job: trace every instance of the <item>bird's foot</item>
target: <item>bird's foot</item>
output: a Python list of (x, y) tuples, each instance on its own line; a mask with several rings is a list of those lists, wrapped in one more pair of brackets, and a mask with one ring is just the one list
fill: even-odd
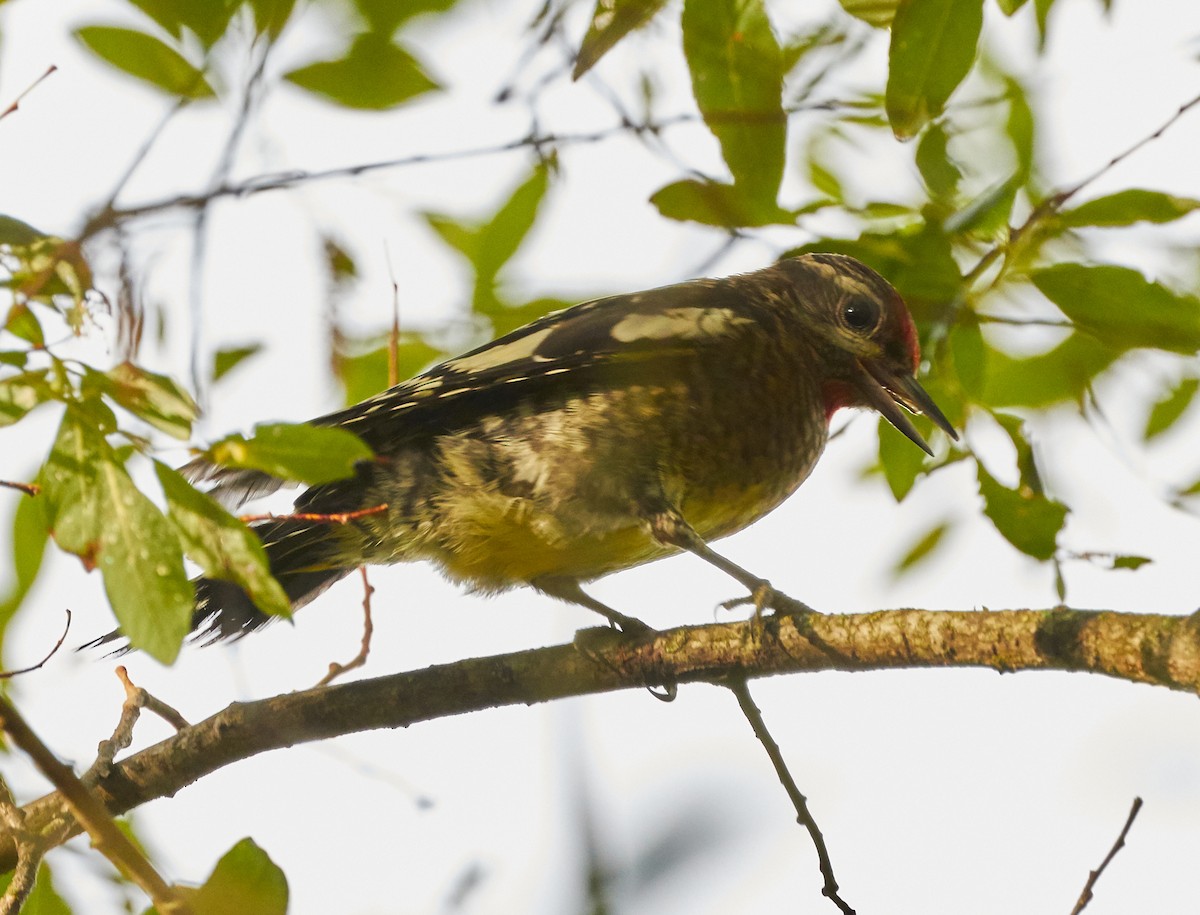
[(770, 609), (774, 617), (801, 616), (819, 612), (808, 605), (776, 589), (767, 580), (760, 580), (750, 593), (744, 596), (724, 601), (719, 606), (726, 611), (752, 603), (754, 610), (754, 619), (757, 624), (761, 624), (764, 609)]

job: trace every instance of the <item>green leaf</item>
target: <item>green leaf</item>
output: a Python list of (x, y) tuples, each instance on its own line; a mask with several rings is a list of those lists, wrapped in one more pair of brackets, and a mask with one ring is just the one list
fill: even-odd
[(1184, 413), (1194, 400), (1200, 385), (1200, 378), (1185, 378), (1164, 398), (1156, 403), (1149, 414), (1142, 438), (1148, 441), (1169, 429)]
[(980, 492), (984, 500), (984, 511), (999, 532), (1016, 548), (1026, 554), (1043, 561), (1050, 559), (1055, 553), (1058, 535), (1064, 524), (1068, 511), (1066, 506), (1024, 487), (1014, 490), (1001, 485), (979, 463), (978, 476)]
[(88, 26), (75, 30), (76, 37), (94, 53), (118, 69), (174, 95), (192, 99), (198, 99), (216, 96), (214, 91), (201, 72), (174, 50), (155, 37), (139, 31), (105, 26)]
[(1088, 201), (1073, 209), (1060, 212), (1058, 218), (1061, 224), (1071, 227), (1095, 226), (1100, 227), (1127, 226), (1142, 221), (1161, 224), (1176, 220), (1200, 208), (1200, 200), (1172, 195), (1163, 192), (1140, 189), (1128, 189)]
[(761, 207), (775, 205), (785, 163), (786, 120), (782, 105), (783, 56), (760, 0), (685, 0), (682, 18), (684, 50), (691, 75), (693, 93), (705, 123), (719, 141), (726, 164), (742, 194)]
[(452, 247), (470, 261), (474, 263), (478, 241), (478, 227), (456, 219), (444, 214), (426, 212), (422, 214), (428, 224), (448, 246)]
[(945, 231), (952, 235), (975, 233), (985, 237), (990, 237), (1006, 228), (1014, 204), (1016, 190), (1019, 185), (1016, 173), (1003, 180), (994, 183), (948, 218), (944, 224)]
[(746, 194), (740, 186), (713, 182), (685, 179), (665, 186), (653, 194), (650, 201), (664, 217), (726, 228), (783, 224), (795, 224), (796, 214), (778, 207), (773, 201), (768, 201)]
[(987, 351), (979, 324), (968, 316), (951, 328), (948, 339), (948, 346), (955, 372), (964, 393), (973, 399), (979, 399), (983, 392), (985, 383)]
[(943, 126), (939, 124), (933, 124), (924, 133), (916, 148), (915, 159), (917, 167), (932, 198), (953, 201), (957, 195), (962, 173), (956, 162), (949, 156), (947, 147), (949, 138)]
[(1024, 86), (1018, 81), (1012, 78), (1006, 78), (1005, 83), (1009, 109), (1005, 127), (1017, 160), (1017, 168), (1013, 178), (1014, 189), (1027, 183), (1032, 172), (1036, 129), (1036, 121), (1028, 100)]
[(876, 28), (887, 28), (892, 25), (900, 0), (839, 0), (841, 6), (846, 12)]
[(346, 54), (341, 58), (311, 64), (287, 73), (285, 78), (296, 85), (345, 107), (364, 110), (388, 110), (439, 87), (408, 52), (383, 35), (370, 32), (357, 36)]
[(220, 859), (210, 876), (198, 890), (186, 889), (185, 893), (194, 915), (229, 915), (233, 913), (252, 913), (256, 915), (286, 915), (289, 895), (286, 875), (253, 840), (247, 838), (240, 841)]
[(49, 458), (40, 477), (45, 521), (60, 548), (79, 556), (87, 569), (100, 568), (109, 600), (125, 634), (134, 647), (141, 648), (165, 664), (173, 661), (190, 626), (195, 594), (184, 572), (181, 547), (164, 517), (147, 497), (137, 490), (112, 448), (83, 412), (71, 405), (67, 410)]
[(272, 40), (277, 39), (292, 16), (296, 0), (249, 0), (254, 16), (256, 32), (261, 35), (265, 35)]
[(1022, 490), (1027, 490), (1037, 495), (1045, 493), (1032, 446), (1027, 436), (1025, 424), (1021, 417), (1000, 413), (993, 413), (993, 417), (1008, 435), (1016, 451), (1016, 463), (1019, 476), (1019, 485)]
[(0, 380), (0, 427), (16, 423), (35, 407), (53, 398), (54, 394), (46, 379), (47, 370), (28, 371)]
[(1020, 406), (1041, 408), (1065, 401), (1079, 401), (1092, 381), (1121, 355), (1121, 351), (1084, 334), (1073, 333), (1057, 346), (1045, 353), (1030, 357), (1016, 358), (990, 347), (985, 349), (985, 382), (980, 401), (996, 408)]
[(1177, 293), (1147, 279), (1131, 268), (1109, 265), (1090, 266), (1076, 263), (1064, 263), (1038, 270), (1031, 277), (1037, 288), (1065, 314), (1076, 326), (1115, 348), (1126, 349), (1145, 347), (1190, 354), (1200, 349), (1200, 300), (1185, 294)]
[(40, 348), (44, 345), (44, 335), (39, 319), (24, 302), (14, 302), (7, 314), (5, 319), (4, 330)]
[(417, 15), (443, 12), (455, 6), (456, 0), (404, 0), (400, 3), (395, 0), (354, 0), (356, 6), (369, 26), (369, 30), (385, 36), (392, 36), (400, 25)]
[(43, 238), (47, 237), (45, 233), (14, 217), (0, 214), (0, 245), (26, 247)]
[(841, 182), (833, 171), (820, 163), (815, 157), (811, 148), (808, 160), (809, 178), (810, 182), (817, 191), (829, 198), (836, 201), (843, 201), (845, 197)]
[(886, 97), (886, 109), (894, 134), (901, 140), (912, 138), (931, 120), (941, 114), (948, 99), (972, 67), (982, 23), (982, 0), (901, 0), (892, 25)]
[(576, 81), (590, 69), (623, 37), (646, 24), (665, 4), (665, 0), (597, 0), (589, 26), (577, 55), (572, 77)]
[[(902, 501), (912, 489), (918, 476), (922, 475), (927, 455), (882, 417), (878, 419), (879, 458), (885, 478), (897, 502)], [(920, 433), (928, 440), (933, 428), (932, 423), (923, 416), (912, 416), (912, 420)]]
[[(346, 405), (356, 404), (388, 387), (389, 355), (390, 342), (386, 334), (345, 344), (350, 354), (339, 353), (336, 359), (335, 371), (344, 388)], [(446, 351), (432, 345), (422, 336), (413, 332), (401, 332), (397, 347), (397, 378), (402, 381), (410, 378), (429, 365), (449, 355)]]
[(260, 540), (250, 529), (206, 494), (195, 489), (176, 471), (155, 460), (155, 470), (167, 501), (167, 517), (189, 557), (201, 566), (206, 576), (235, 582), (247, 593), (258, 608), (267, 613), (286, 617), (290, 615), (290, 602), (282, 588), (270, 572), (266, 553)]
[(234, 368), (248, 358), (256, 354), (262, 350), (262, 344), (256, 343), (245, 346), (221, 350), (215, 352), (212, 378), (214, 382), (221, 379)]
[(12, 525), (12, 576), (4, 576), (12, 582), (0, 600), (0, 642), (6, 632), (9, 622), (20, 607), (33, 584), (41, 567), (48, 539), (48, 528), (40, 496), (29, 497), (23, 496), (17, 500)]
[(102, 459), (97, 463), (98, 508), (104, 521), (97, 564), (104, 577), (105, 590), (122, 630), (133, 647), (142, 649), (164, 664), (173, 662), (190, 628), (194, 605), (194, 590), (184, 571), (182, 550), (172, 529), (154, 504), (135, 487), (124, 467), (115, 460)]
[(102, 374), (88, 370), (87, 383), (96, 386), (121, 406), (150, 425), (180, 440), (185, 440), (190, 436), (192, 423), (198, 414), (198, 407), (188, 393), (169, 377), (150, 372), (126, 361)]
[[(32, 891), (20, 907), (20, 912), (24, 915), (72, 915), (72, 909), (57, 891), (54, 885), (51, 868), (43, 861), (38, 867)], [(5, 893), (10, 886), (13, 875), (9, 873), (0, 876), (0, 894)]]
[(92, 569), (99, 551), (103, 522), (96, 495), (96, 466), (110, 447), (77, 408), (70, 406), (65, 412), (49, 456), (39, 476), (42, 491), (38, 498), (43, 508), (48, 531), (62, 549), (80, 557), (87, 569)]
[(548, 187), (549, 169), (545, 163), (538, 163), (529, 176), (512, 194), (487, 224), (477, 230), (472, 260), (479, 280), (490, 281), (514, 255), (532, 228)]
[(239, 434), (229, 436), (213, 444), (204, 454), (209, 460), (222, 466), (259, 470), (277, 478), (300, 481), (312, 485), (353, 477), (355, 463), (372, 458), (372, 452), (360, 438), (343, 429), (318, 427), (306, 424), (279, 424), (257, 425), (254, 437), (248, 439)]
[(1028, 0), (997, 0), (997, 4), (1003, 13), (1007, 16), (1011, 16), (1023, 6)]
[(178, 41), (182, 36), (182, 28), (186, 27), (194, 33), (206, 49), (211, 47), (225, 34), (232, 16), (240, 4), (229, 0), (129, 0)]
[(1145, 565), (1153, 562), (1153, 560), (1147, 557), (1134, 555), (1118, 555), (1113, 557), (1112, 566), (1113, 570), (1126, 570), (1135, 571)]
[(897, 562), (893, 568), (893, 575), (897, 577), (910, 570), (928, 558), (939, 546), (951, 526), (945, 521), (936, 524), (916, 540), (913, 544)]

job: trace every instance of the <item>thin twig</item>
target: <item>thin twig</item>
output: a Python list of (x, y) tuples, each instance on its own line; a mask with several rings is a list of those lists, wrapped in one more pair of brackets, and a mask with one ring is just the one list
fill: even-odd
[(841, 898), (824, 838), (808, 807), (806, 797), (802, 794), (788, 769), (779, 747), (770, 733), (760, 712), (752, 699), (745, 676), (733, 676), (728, 679), (725, 684), (734, 694), (744, 715), (767, 753), (785, 790), (793, 804), (797, 814), (797, 821), (806, 828), (817, 852), (820, 871), (824, 879), (822, 894), (831, 900), (845, 915), (854, 915), (855, 910)]
[(399, 358), (400, 320), (399, 285), (396, 279), (388, 248), (385, 241), (385, 259), (392, 291), (392, 323), (389, 335), (388, 348), (388, 388), (393, 387), (399, 383)]
[(191, 912), (190, 907), (177, 891), (162, 878), (138, 848), (118, 828), (104, 805), (68, 766), (59, 761), (6, 699), (0, 696), (0, 724), (15, 744), (31, 757), (37, 767), (52, 783), (61, 795), (76, 819), (88, 833), (95, 848), (107, 857), (118, 870), (146, 892), (163, 915), (184, 915)]
[(318, 687), (327, 685), (340, 676), (350, 671), (364, 666), (369, 655), (374, 630), (373, 626), (371, 598), (375, 590), (368, 580), (367, 566), (359, 566), (364, 586), (364, 596), (362, 604), (364, 615), (364, 622), (363, 633), (359, 653), (347, 663), (330, 662), (328, 672), (316, 685)]
[(35, 671), (43, 666), (56, 654), (63, 644), (71, 626), (72, 615), (69, 608), (64, 608), (66, 615), (66, 621), (63, 632), (59, 639), (46, 656), (39, 662), (26, 668), (10, 671), (0, 671), (0, 679), (5, 679)]
[(362, 517), (378, 514), (386, 511), (389, 507), (387, 503), (382, 504), (363, 509), (339, 513), (307, 513), (242, 515), (237, 517), (244, 523), (253, 523), (265, 521), (313, 521), (344, 524)]
[(0, 915), (18, 915), (34, 888), (39, 865), (48, 846), (26, 828), (25, 812), (18, 806), (6, 782), (0, 777), (0, 818), (14, 837), (17, 854), (17, 862), (8, 886), (0, 900)]
[(1114, 156), (1103, 166), (1074, 185), (1050, 195), (1033, 208), (1026, 220), (1017, 228), (1010, 230), (1008, 239), (1004, 243), (994, 246), (984, 253), (974, 267), (964, 275), (964, 284), (969, 286), (990, 267), (999, 256), (1013, 249), (1019, 239), (1034, 226), (1057, 211), (1074, 196), (1116, 166), (1151, 142), (1159, 138), (1190, 110), (1200, 104), (1200, 93), (1184, 104), (1154, 132), (1140, 139), (1122, 152)]
[(1093, 897), (1093, 890), (1096, 883), (1109, 864), (1124, 845), (1128, 833), (1144, 802), (1140, 797), (1135, 797), (1126, 821), (1115, 842), (1097, 869), (1091, 871), (1078, 900), (1072, 910), (1071, 915), (1079, 915), (1089, 903)]
[(19, 108), (21, 102), (38, 86), (47, 78), (57, 70), (57, 65), (51, 64), (47, 69), (24, 90), (17, 95), (14, 99), (0, 114), (0, 120), (16, 112)]
[(10, 488), (18, 490), (30, 496), (36, 496), (41, 492), (41, 488), (39, 484), (0, 480), (0, 487)]
[[(584, 145), (601, 142), (624, 133), (656, 137), (666, 128), (699, 121), (699, 114), (685, 112), (659, 119), (654, 123), (620, 123), (592, 131), (572, 133), (534, 133), (496, 144), (432, 153), (420, 153), (389, 159), (310, 171), (300, 169), (256, 176), (237, 182), (227, 182), (201, 193), (183, 194), (121, 208), (101, 207), (89, 221), (81, 236), (81, 241), (119, 222), (173, 209), (203, 207), (215, 200), (228, 197), (246, 197), (268, 191), (290, 188), (301, 184), (355, 177), (381, 170), (457, 161), (504, 154), (528, 148), (536, 150), (546, 146)], [(850, 105), (834, 100), (794, 105), (785, 109), (785, 114), (816, 110), (833, 111)]]
[(125, 667), (119, 666), (114, 670), (124, 689), (126, 696), (119, 721), (111, 737), (99, 743), (96, 760), (80, 780), (90, 788), (109, 774), (117, 753), (131, 745), (133, 730), (143, 708), (150, 710), (164, 719), (178, 731), (189, 726), (189, 722), (175, 709), (134, 684), (129, 677)]

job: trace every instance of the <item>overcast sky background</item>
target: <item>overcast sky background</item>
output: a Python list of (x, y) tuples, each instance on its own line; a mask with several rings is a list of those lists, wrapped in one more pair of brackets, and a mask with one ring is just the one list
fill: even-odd
[[(571, 912), (581, 897), (581, 808), (586, 805), (604, 856), (625, 871), (669, 830), (717, 838), (670, 879), (617, 891), (617, 911), (628, 913), (827, 912), (814, 855), (764, 755), (727, 691), (694, 685), (667, 706), (640, 691), (480, 714), (275, 753), (237, 764), (136, 812), (134, 821), (168, 879), (199, 881), (236, 840), (250, 834), (288, 873), (294, 915), (440, 912), (468, 873), (479, 873), (462, 912)], [(1136, 794), (1147, 801), (1126, 848), (1102, 880), (1088, 912), (1195, 912), (1200, 838), (1200, 711), (1193, 697), (1086, 676), (950, 671), (793, 676), (754, 683), (753, 691), (824, 831), (844, 895), (861, 913), (1069, 912), (1088, 874), (1109, 848)], [(328, 227), (352, 244), (364, 276), (345, 306), (364, 329), (381, 327), (391, 309), (385, 246), (400, 278), (406, 325), (434, 327), (460, 311), (467, 289), (459, 264), (412, 214), (425, 207), (465, 215), (487, 213), (530, 166), (523, 154), (393, 170), (215, 205), (203, 289), (202, 351), (264, 339), (271, 347), (208, 393), (201, 440), (270, 419), (304, 420), (338, 405), (324, 366), (324, 282), (313, 228)], [(1055, 602), (1051, 571), (1017, 556), (976, 513), (973, 473), (964, 465), (942, 472), (897, 506), (879, 478), (860, 479), (872, 456), (871, 418), (860, 417), (835, 441), (803, 490), (763, 522), (724, 543), (723, 552), (818, 608), (841, 612), (908, 606), (938, 609), (1045, 607)], [(15, 0), (1, 7), (0, 99), (7, 101), (54, 62), (60, 69), (0, 125), (0, 211), (65, 236), (79, 229), (81, 213), (104, 197), (164, 112), (166, 101), (87, 56), (69, 36), (79, 24), (134, 22), (118, 3)], [(1196, 521), (1157, 502), (1155, 486), (1195, 454), (1195, 417), (1147, 455), (1138, 448), (1135, 412), (1181, 364), (1134, 356), (1099, 386), (1113, 426), (1097, 433), (1064, 409), (1037, 423), (1052, 490), (1078, 504), (1065, 545), (1151, 555), (1156, 563), (1132, 575), (1068, 566), (1072, 605), (1184, 614), (1196, 608)], [(1062, 1), (1054, 9), (1049, 55), (1029, 76), (1044, 129), (1042, 173), (1056, 187), (1078, 180), (1157, 127), (1200, 88), (1200, 6), (1189, 0), (1118, 1), (1107, 20), (1096, 3)], [(539, 4), (464, 0), (454, 23), (410, 29), (408, 42), (457, 96), (383, 115), (346, 114), (284, 87), (268, 97), (235, 172), (321, 168), (509, 141), (527, 128), (525, 111), (489, 101), (523, 47), (522, 29)], [(715, 232), (663, 223), (645, 199), (677, 173), (619, 139), (564, 152), (564, 175), (513, 274), (521, 292), (582, 297), (684, 280), (720, 245)], [(422, 565), (374, 571), (376, 632), (367, 676), (568, 640), (590, 616), (526, 591), (485, 599), (463, 595)], [(360, 590), (349, 580), (298, 617), (232, 647), (186, 651), (172, 670), (140, 655), (124, 659), (132, 678), (197, 721), (230, 703), (310, 686), (332, 661), (352, 657), (360, 641)], [(13, 686), (17, 705), (58, 755), (85, 767), (118, 718), (122, 692), (109, 661), (66, 652)], [(596, 597), (659, 626), (704, 622), (737, 586), (697, 560), (682, 556), (618, 575), (593, 586)], [(75, 610), (74, 643), (111, 627), (99, 577), (85, 575), (75, 559), (51, 555), (6, 647), (10, 667), (38, 658), (60, 633), (62, 606)], [(122, 199), (132, 203), (204, 185), (229, 128), (227, 111), (193, 111), (170, 125)], [(187, 377), (187, 224), (167, 218), (137, 244), (149, 302), (168, 308), (168, 346), (142, 353), (147, 366)], [(1140, 186), (1200, 197), (1200, 113), (1196, 111), (1093, 188)], [(51, 410), (0, 434), (0, 478), (25, 479), (45, 454), (57, 419)], [(56, 851), (49, 859), (80, 912), (112, 912), (97, 855)], [(612, 122), (600, 95), (586, 80), (544, 98), (545, 127), (565, 132)], [(663, 82), (686, 105), (687, 79), (674, 38), (651, 35), (618, 48), (597, 70), (607, 80), (648, 53), (674, 48)], [(888, 571), (918, 533), (943, 516), (962, 523), (936, 560), (897, 582)], [(274, 64), (283, 70), (336, 51), (316, 14), (285, 36)], [(762, 267), (778, 249), (810, 239), (801, 229), (740, 246), (713, 267), (714, 274)], [(21, 799), (42, 793), (45, 782), (19, 759), (5, 758), (3, 770)], [(1019, 59), (1033, 21), (1029, 10), (1002, 26), (1000, 52)], [(699, 126), (671, 133), (672, 143), (716, 164), (716, 146)], [(1143, 230), (1138, 239), (1196, 239), (1196, 216), (1172, 230)], [(167, 725), (147, 717), (135, 733), (140, 748), (167, 736)], [(99, 333), (79, 351), (100, 361), (108, 341)], [(1169, 278), (1177, 268), (1150, 256), (1144, 266)], [(877, 39), (873, 59), (882, 73), (887, 43)], [(0, 514), (9, 515), (19, 495), (0, 495)]]

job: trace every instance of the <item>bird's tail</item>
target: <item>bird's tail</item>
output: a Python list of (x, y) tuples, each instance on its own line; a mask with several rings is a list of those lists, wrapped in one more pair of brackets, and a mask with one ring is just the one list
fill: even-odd
[[(271, 572), (281, 585), (294, 610), (306, 604), (355, 568), (338, 565), (336, 526), (320, 521), (278, 520), (255, 525), (253, 529), (263, 542)], [(200, 577), (193, 580), (196, 601), (191, 626), (193, 639), (205, 645), (225, 640), (235, 640), (261, 628), (275, 618), (261, 610), (238, 584), (228, 580)], [(81, 648), (101, 647), (125, 638), (119, 628), (88, 643)]]

